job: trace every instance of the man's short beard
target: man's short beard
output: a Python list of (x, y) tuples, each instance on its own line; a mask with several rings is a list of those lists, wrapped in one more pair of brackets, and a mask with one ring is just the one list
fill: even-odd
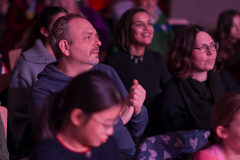
[(97, 65), (99, 62), (99, 56), (97, 54), (95, 58), (98, 58), (98, 61), (96, 62), (89, 61), (89, 64), (92, 65)]

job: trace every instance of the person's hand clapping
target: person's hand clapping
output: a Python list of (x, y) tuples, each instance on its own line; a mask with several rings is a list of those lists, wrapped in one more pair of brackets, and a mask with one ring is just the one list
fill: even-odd
[(141, 110), (146, 97), (146, 92), (144, 88), (140, 85), (136, 79), (134, 79), (133, 82), (133, 84), (130, 89), (130, 104), (134, 107), (134, 111), (133, 114), (138, 114)]

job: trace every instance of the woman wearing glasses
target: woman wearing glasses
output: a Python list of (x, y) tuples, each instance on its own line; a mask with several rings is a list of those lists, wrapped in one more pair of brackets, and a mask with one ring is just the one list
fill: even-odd
[(214, 103), (218, 98), (230, 92), (240, 93), (240, 91), (233, 79), (225, 72), (220, 70), (221, 64), (217, 55), (218, 44), (214, 42), (212, 35), (210, 31), (201, 26), (195, 25), (190, 25), (180, 30), (174, 38), (167, 56), (167, 66), (170, 72), (174, 77), (169, 81), (168, 81), (161, 94), (156, 95), (153, 100), (149, 109), (149, 121), (146, 132), (147, 136), (169, 132), (187, 130), (197, 130), (195, 129), (211, 130), (210, 120), (211, 110)]
[(117, 122), (119, 113), (122, 106), (122, 97), (114, 83), (110, 80), (108, 76), (98, 71), (91, 71), (82, 74), (73, 79), (67, 87), (62, 91), (50, 96), (41, 109), (35, 123), (35, 137), (41, 142), (37, 144), (30, 155), (30, 159), (39, 160), (48, 160), (53, 159), (60, 160), (79, 159), (83, 160), (88, 159), (93, 159), (116, 160), (121, 159), (121, 154), (114, 139), (110, 137), (113, 133), (113, 127)]

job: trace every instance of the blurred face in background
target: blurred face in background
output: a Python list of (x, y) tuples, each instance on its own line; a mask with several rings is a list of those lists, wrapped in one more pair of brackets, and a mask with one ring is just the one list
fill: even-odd
[(75, 11), (80, 9), (77, 8), (78, 6), (75, 0), (55, 0), (54, 5), (61, 7), (65, 9), (70, 13), (77, 13), (77, 11)]
[[(48, 31), (49, 33), (52, 29), (52, 27), (56, 20), (61, 17), (67, 15), (64, 13), (60, 13), (56, 15), (55, 16), (52, 20), (51, 24), (49, 26)], [(49, 35), (49, 34), (48, 33), (48, 35)], [(47, 35), (47, 37), (48, 37), (48, 36)]]
[(130, 45), (140, 45), (145, 47), (151, 43), (152, 41), (154, 29), (153, 28), (152, 21), (150, 19), (149, 15), (145, 12), (138, 12), (133, 16), (131, 30), (131, 41)]
[(224, 146), (230, 148), (233, 152), (234, 153), (238, 153), (239, 156), (240, 152), (240, 112), (238, 112), (234, 117), (233, 121), (231, 122), (230, 123), (228, 127), (226, 129), (225, 127), (226, 137), (223, 138), (223, 140)]
[(230, 39), (233, 43), (240, 39), (240, 17), (239, 15), (235, 15), (233, 18), (233, 20), (232, 24), (233, 22), (230, 33), (230, 37), (229, 37)]
[(154, 11), (156, 7), (158, 0), (135, 0), (135, 4), (136, 3), (138, 7), (140, 7), (144, 9), (148, 12), (150, 13)]

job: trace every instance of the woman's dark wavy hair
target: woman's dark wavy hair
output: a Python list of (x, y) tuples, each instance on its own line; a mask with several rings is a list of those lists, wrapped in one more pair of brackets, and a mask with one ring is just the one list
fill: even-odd
[[(240, 108), (240, 95), (235, 93), (231, 93), (223, 96), (218, 100), (215, 103), (212, 109), (211, 118), (212, 128), (210, 132), (210, 136), (208, 138), (208, 143), (200, 149), (197, 151), (203, 150), (210, 147), (215, 144), (220, 144), (222, 140), (218, 135), (217, 136), (216, 130), (218, 126), (223, 126), (224, 128), (228, 128), (230, 124), (234, 119), (237, 114), (239, 114)], [(195, 156), (197, 152), (196, 152), (193, 157)]]
[(41, 108), (35, 122), (34, 129), (34, 133), (35, 137), (38, 141), (49, 138), (54, 138), (55, 134), (61, 129), (63, 125), (68, 124), (70, 120), (70, 115), (71, 111), (75, 108), (80, 108), (84, 113), (88, 117), (95, 113), (112, 107), (118, 104), (122, 105), (122, 101), (123, 99), (119, 91), (113, 81), (105, 74), (99, 71), (90, 71), (82, 74), (74, 78), (65, 89), (61, 91), (50, 96), (45, 102)]
[(43, 41), (43, 36), (40, 32), (40, 28), (43, 27), (47, 29), (50, 33), (50, 25), (55, 17), (56, 16), (61, 13), (69, 14), (68, 13), (64, 8), (63, 8), (55, 6), (51, 6), (43, 9), (43, 10), (40, 14), (38, 18), (31, 27), (29, 31), (25, 34), (22, 41), (20, 45), (21, 48), (22, 46), (22, 51), (25, 51), (31, 48), (33, 45), (36, 39), (41, 38)]
[[(229, 9), (231, 10), (226, 10), (220, 13), (217, 24), (216, 35), (216, 39), (219, 43), (220, 45), (219, 52), (220, 56), (224, 57), (225, 59), (230, 54), (234, 54), (234, 49), (231, 42), (230, 42), (229, 38), (231, 30), (231, 28), (233, 24), (233, 19), (236, 15), (240, 16), (240, 13), (234, 10)], [(240, 46), (240, 40), (238, 40), (237, 43), (238, 45), (236, 46)], [(238, 47), (239, 52), (240, 51), (240, 47)]]
[[(167, 66), (170, 73), (175, 76), (184, 79), (186, 79), (191, 76), (192, 72), (191, 60), (192, 52), (196, 42), (196, 35), (200, 32), (202, 31), (208, 33), (212, 38), (214, 41), (214, 38), (210, 30), (207, 29), (199, 25), (193, 24), (195, 25), (191, 25), (187, 26), (180, 30), (178, 32), (175, 36), (172, 42), (168, 52), (166, 56), (167, 60)], [(220, 57), (217, 56), (213, 71), (214, 72), (218, 69), (220, 69), (222, 64), (221, 61)]]
[(129, 51), (131, 39), (131, 30), (132, 20), (134, 15), (139, 12), (146, 12), (147, 14), (149, 13), (145, 10), (141, 8), (134, 8), (127, 10), (122, 16), (119, 21), (116, 28), (114, 42), (115, 46), (120, 50), (127, 51)]

